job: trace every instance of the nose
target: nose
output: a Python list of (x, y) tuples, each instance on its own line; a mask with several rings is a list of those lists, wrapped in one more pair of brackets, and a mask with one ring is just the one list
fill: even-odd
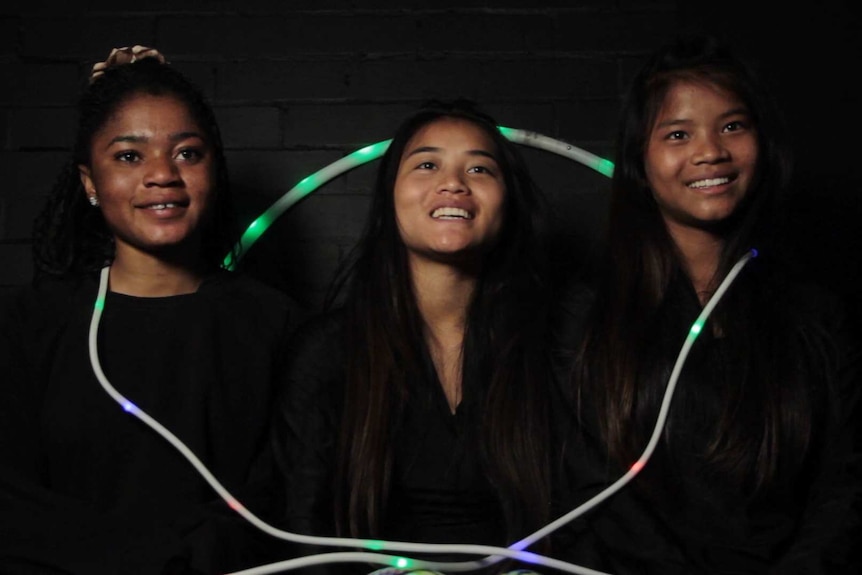
[(453, 169), (454, 170), (449, 170), (441, 171), (437, 189), (438, 193), (445, 193), (456, 194), (469, 193), (469, 188), (461, 172)]
[(709, 134), (699, 139), (698, 144), (693, 159), (695, 163), (713, 163), (727, 160), (729, 157), (729, 152), (719, 134)]
[(169, 154), (157, 154), (150, 157), (147, 163), (147, 170), (144, 177), (144, 183), (148, 186), (158, 186), (163, 187), (174, 186), (181, 182), (181, 178), (179, 169), (173, 157)]

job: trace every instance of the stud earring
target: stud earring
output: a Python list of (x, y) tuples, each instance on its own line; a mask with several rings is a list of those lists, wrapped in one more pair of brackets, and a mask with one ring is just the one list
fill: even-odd
[(98, 198), (94, 195), (90, 195), (89, 197), (88, 195), (88, 200), (91, 205), (95, 207), (99, 206), (99, 202)]

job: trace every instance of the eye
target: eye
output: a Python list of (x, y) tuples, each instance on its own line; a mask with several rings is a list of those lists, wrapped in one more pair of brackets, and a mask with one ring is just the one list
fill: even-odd
[(175, 156), (178, 159), (186, 161), (190, 163), (196, 163), (203, 159), (205, 155), (205, 153), (203, 149), (196, 147), (186, 147), (179, 149)]
[(417, 165), (415, 169), (426, 170), (430, 170), (436, 168), (436, 164), (430, 161), (424, 161)]
[(734, 120), (725, 125), (723, 129), (724, 132), (734, 132), (744, 130), (748, 127), (748, 123), (742, 120)]
[(671, 132), (666, 135), (666, 139), (671, 140), (682, 140), (686, 138), (688, 134), (684, 131), (680, 130), (676, 130)]
[(466, 173), (485, 174), (493, 175), (494, 171), (490, 166), (479, 165), (469, 168)]
[(140, 160), (140, 155), (137, 151), (133, 150), (124, 150), (114, 154), (114, 159), (120, 162), (126, 162), (130, 163)]

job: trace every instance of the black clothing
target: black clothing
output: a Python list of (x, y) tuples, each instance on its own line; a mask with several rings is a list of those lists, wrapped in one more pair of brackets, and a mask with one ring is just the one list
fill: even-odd
[[(641, 473), (619, 491), (564, 529), (562, 553), (570, 562), (617, 575), (663, 574), (839, 574), (859, 572), (858, 547), (862, 542), (860, 496), (862, 480), (858, 439), (860, 394), (860, 350), (857, 339), (849, 337), (852, 321), (830, 295), (801, 286), (787, 286), (782, 290), (793, 316), (790, 323), (816, 339), (820, 328), (830, 335), (837, 383), (833, 388), (824, 381), (808, 381), (810, 402), (815, 409), (814, 441), (801, 469), (754, 496), (745, 486), (736, 486), (704, 458), (705, 449), (723, 412), (720, 390), (739, 375), (739, 367), (727, 361), (732, 338), (715, 336), (710, 329), (703, 330), (689, 352), (675, 391), (669, 418), (657, 448)], [(573, 420), (567, 459), (567, 476), (563, 481), (565, 507), (573, 510), (629, 471), (610, 461), (585, 389), (581, 391), (581, 423)], [(672, 303), (686, 309), (691, 322), (701, 312), (694, 290), (673, 294)], [(682, 329), (678, 340), (661, 359), (661, 371), (669, 377), (687, 331)], [(654, 417), (640, 428), (644, 448), (655, 421)], [(643, 346), (660, 348), (664, 343), (645, 340)], [(584, 321), (583, 309), (577, 307), (575, 323)], [(787, 362), (797, 358), (777, 358)]]
[[(161, 435), (124, 409), (100, 385), (90, 364), (87, 339), (98, 286), (98, 276), (74, 279), (48, 280), (22, 290), (4, 313), (0, 336), (0, 510), (0, 571), (4, 573), (137, 574), (214, 573), (251, 567), (271, 560), (264, 535), (231, 510), (185, 457)], [(221, 271), (206, 280), (194, 294), (155, 298), (139, 298), (108, 292), (98, 331), (98, 355), (105, 376), (118, 393), (158, 422), (185, 444), (231, 494), (258, 516), (266, 519), (273, 507), (273, 470), (268, 435), (272, 394), (282, 373), (282, 357), (288, 336), (298, 320), (298, 307), (285, 295), (242, 275)]]
[[(390, 494), (381, 534), (383, 539), (432, 543), (469, 543), (505, 546), (505, 525), (502, 508), (478, 457), (479, 391), (465, 377), (462, 400), (455, 413), (451, 412), (430, 358), (426, 358), (426, 369), (411, 381), (411, 395), (395, 436), (394, 469)], [(274, 434), (276, 457), (284, 478), (287, 501), (286, 528), (295, 533), (335, 536), (333, 498), (337, 437), (339, 432), (345, 385), (346, 353), (342, 310), (313, 317), (294, 333), (288, 380), (278, 406)], [(301, 554), (336, 550), (336, 548), (300, 549)], [(361, 566), (359, 572), (370, 572), (374, 567)], [(448, 557), (463, 562), (465, 555)]]
[[(490, 543), (500, 540), (501, 515), (491, 487), (474, 452), (478, 418), (475, 398), (465, 396), (455, 413), (451, 413), (445, 396), (432, 370), (416, 381), (417, 392), (412, 397), (395, 445), (396, 468), (390, 507), (395, 510), (385, 521), (384, 531), (390, 535), (397, 533), (400, 540)], [(288, 518), (295, 529), (318, 534), (333, 534), (330, 484), (334, 471), (336, 437), (343, 402), (345, 354), (340, 313), (330, 313), (314, 318), (296, 332), (285, 393), (280, 402), (274, 437), (279, 446), (276, 452), (288, 486)]]

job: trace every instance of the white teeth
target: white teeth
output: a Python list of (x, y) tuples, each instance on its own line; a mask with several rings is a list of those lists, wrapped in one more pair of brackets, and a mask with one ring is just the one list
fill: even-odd
[(432, 218), (451, 218), (472, 219), (472, 215), (465, 209), (454, 207), (442, 207), (434, 210), (431, 215)]
[(149, 206), (148, 205), (148, 209), (156, 210), (160, 210), (177, 207), (177, 204), (173, 203), (166, 203), (162, 204), (156, 204)]
[(697, 189), (700, 188), (704, 188), (729, 183), (730, 179), (726, 177), (720, 178), (706, 179), (693, 182), (688, 185), (688, 187)]

